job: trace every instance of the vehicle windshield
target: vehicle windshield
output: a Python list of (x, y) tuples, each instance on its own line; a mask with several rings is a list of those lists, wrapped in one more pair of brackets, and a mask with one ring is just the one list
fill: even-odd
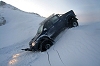
[(43, 25), (41, 25), (38, 29), (37, 33), (40, 34), (41, 33), (43, 29)]

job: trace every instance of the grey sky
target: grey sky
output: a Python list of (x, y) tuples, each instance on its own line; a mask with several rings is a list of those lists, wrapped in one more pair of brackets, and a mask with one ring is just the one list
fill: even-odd
[(79, 21), (84, 22), (95, 22), (100, 21), (100, 0), (2, 0), (6, 2), (7, 2), (7, 3), (12, 5), (24, 11), (30, 12), (34, 12), (39, 14), (45, 17), (47, 17), (53, 13), (64, 13), (70, 10), (74, 10), (79, 20)]

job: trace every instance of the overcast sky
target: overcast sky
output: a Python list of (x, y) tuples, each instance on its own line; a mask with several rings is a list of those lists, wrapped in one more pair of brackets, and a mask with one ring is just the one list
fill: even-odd
[(1, 0), (16, 7), (24, 11), (28, 12), (32, 12), (40, 14), (42, 16), (47, 17), (53, 13), (59, 13), (61, 14), (66, 12), (70, 10), (74, 10), (79, 20), (80, 21), (84, 21), (82, 22), (87, 21), (85, 22), (90, 21), (88, 22), (92, 21), (91, 22), (97, 21), (95, 22), (99, 21), (100, 23), (100, 0)]

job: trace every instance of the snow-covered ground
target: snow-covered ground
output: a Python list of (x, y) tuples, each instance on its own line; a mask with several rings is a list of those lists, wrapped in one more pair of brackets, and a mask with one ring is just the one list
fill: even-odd
[[(100, 22), (96, 22), (87, 24), (85, 25), (81, 25), (78, 27), (69, 29), (62, 32), (59, 36), (59, 40), (48, 50), (44, 52), (33, 52), (25, 51), (27, 52), (20, 50), (23, 48), (29, 47), (28, 46), (28, 42), (34, 37), (39, 26), (39, 23), (42, 23), (40, 22), (46, 18), (44, 18), (39, 16), (39, 15), (27, 13), (19, 10), (18, 9), (16, 10), (6, 7), (4, 8), (0, 7), (0, 15), (3, 16), (6, 20), (7, 21), (5, 25), (0, 26), (0, 66), (100, 66)], [(81, 24), (80, 21), (79, 24)]]

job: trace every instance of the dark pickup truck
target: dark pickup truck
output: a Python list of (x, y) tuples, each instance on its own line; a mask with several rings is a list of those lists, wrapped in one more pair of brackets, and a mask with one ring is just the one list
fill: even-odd
[(77, 19), (78, 20), (76, 17), (75, 12), (74, 14), (73, 10), (70, 10), (70, 11), (64, 14), (54, 14), (56, 15), (53, 14), (47, 18), (42, 22), (41, 23), (39, 28), (38, 29), (37, 33), (33, 39), (29, 42), (29, 46), (30, 48), (23, 49), (21, 50), (30, 51), (41, 51), (41, 52), (45, 51), (50, 48), (53, 44), (55, 40), (55, 39), (64, 29), (68, 28), (77, 27), (78, 25)]

